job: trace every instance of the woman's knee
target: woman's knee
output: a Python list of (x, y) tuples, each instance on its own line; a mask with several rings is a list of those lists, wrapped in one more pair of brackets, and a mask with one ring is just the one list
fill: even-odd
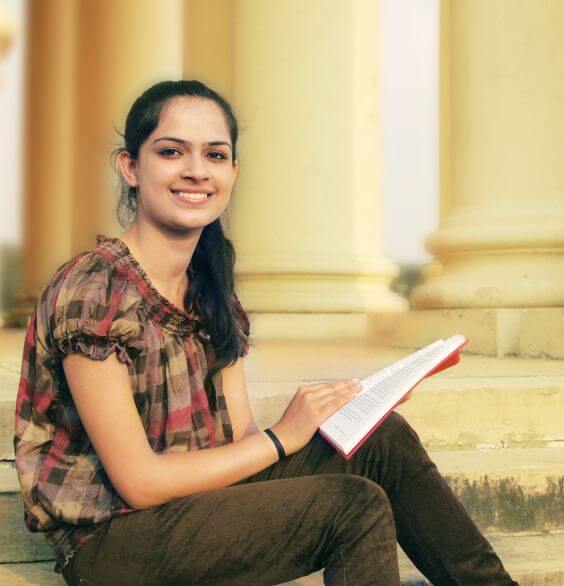
[(351, 474), (336, 473), (338, 474), (322, 474), (299, 478), (303, 493), (292, 500), (303, 499), (298, 509), (300, 519), (304, 519), (303, 510), (310, 512), (314, 516), (309, 520), (315, 525), (331, 527), (341, 535), (342, 541), (348, 541), (362, 528), (367, 533), (372, 533), (377, 527), (385, 532), (390, 525), (394, 525), (393, 515), (390, 502), (386, 493), (380, 485), (367, 477)]
[(339, 537), (339, 541), (344, 544), (352, 543), (360, 539), (377, 540), (396, 539), (394, 518), (390, 502), (386, 493), (380, 485), (370, 479), (363, 476), (351, 475), (337, 475), (328, 481), (342, 495), (341, 504), (335, 515), (332, 523)]
[(363, 476), (349, 475), (349, 487), (355, 495), (355, 504), (359, 507), (363, 514), (370, 518), (376, 525), (382, 522), (387, 523), (391, 518), (393, 521), (393, 515), (391, 505), (386, 492), (377, 482)]
[(356, 510), (367, 513), (368, 511), (379, 510), (386, 514), (391, 513), (391, 506), (386, 493), (380, 485), (367, 477), (351, 474), (328, 474), (315, 477), (325, 486), (320, 487), (327, 496), (331, 503), (337, 504), (340, 510), (347, 509)]

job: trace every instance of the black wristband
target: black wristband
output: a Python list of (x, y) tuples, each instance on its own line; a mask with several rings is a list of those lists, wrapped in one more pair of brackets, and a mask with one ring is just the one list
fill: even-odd
[(280, 460), (286, 457), (286, 454), (284, 449), (282, 445), (277, 437), (272, 430), (267, 428), (263, 430), (271, 439), (275, 445), (279, 455), (279, 460)]

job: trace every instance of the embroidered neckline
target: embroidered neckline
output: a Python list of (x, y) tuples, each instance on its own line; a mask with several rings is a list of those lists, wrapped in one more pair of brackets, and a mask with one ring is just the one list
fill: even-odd
[(134, 283), (141, 296), (145, 300), (149, 310), (147, 317), (167, 328), (179, 334), (186, 334), (202, 328), (202, 320), (198, 315), (188, 313), (171, 302), (158, 291), (141, 265), (132, 254), (125, 242), (116, 237), (108, 237), (99, 233), (96, 238), (96, 247), (94, 251), (110, 261), (127, 275)]

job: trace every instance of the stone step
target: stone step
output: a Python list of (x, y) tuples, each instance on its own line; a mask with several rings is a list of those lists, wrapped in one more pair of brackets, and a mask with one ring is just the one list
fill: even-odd
[(0, 493), (0, 563), (8, 563), (31, 562), (50, 559), (54, 556), (52, 550), (42, 533), (33, 533), (27, 530), (24, 520), (23, 501), (20, 493)]
[[(397, 408), (398, 412), (404, 415), (417, 432), (426, 447), (433, 450), (449, 450), (517, 447), (537, 447), (564, 445), (564, 427), (561, 423), (561, 415), (564, 411), (564, 377), (558, 379), (526, 381), (518, 379), (505, 379), (501, 381), (470, 379), (430, 384), (424, 381), (420, 383), (409, 400)], [(249, 385), (249, 396), (257, 424), (261, 427), (270, 426), (277, 422), (300, 385), (313, 384), (314, 379), (280, 383), (276, 382), (253, 383)]]
[[(523, 381), (504, 379), (503, 385), (474, 380), (458, 380), (448, 388), (439, 388), (447, 383), (436, 384), (432, 387), (424, 381), (419, 385), (409, 400), (396, 409), (409, 421), (420, 437), (423, 444), (432, 451), (447, 450), (465, 450), (493, 448), (529, 448), (551, 446), (564, 446), (564, 427), (561, 422), (561, 415), (564, 411), (564, 377), (555, 381)], [(256, 422), (262, 428), (272, 425), (278, 421), (298, 387), (303, 384), (312, 384), (312, 379), (289, 382), (257, 382), (248, 384), (249, 397)], [(16, 391), (5, 392), (0, 389), (0, 460), (14, 459), (13, 441)]]
[[(564, 586), (564, 533), (554, 533), (553, 534), (513, 535), (488, 535), (489, 540), (513, 578), (522, 586)], [(30, 585), (47, 586), (61, 586), (65, 584), (64, 579), (53, 571), (54, 563), (52, 560), (29, 563), (20, 563), (0, 564), (0, 586), (26, 586)], [(402, 585), (406, 586), (427, 585), (429, 584), (398, 547)], [(322, 570), (313, 574), (283, 584), (283, 586), (319, 586), (323, 585)]]
[[(500, 379), (486, 377), (456, 378), (441, 377), (442, 373), (420, 383), (409, 400), (396, 409), (405, 416), (418, 433), (424, 445), (433, 450), (448, 450), (517, 447), (538, 447), (564, 445), (564, 427), (561, 422), (561, 415), (564, 411), (564, 377), (504, 377)], [(276, 423), (299, 386), (316, 381), (367, 375), (370, 371), (357, 370), (346, 372), (346, 376), (328, 376), (317, 378), (280, 381), (249, 381), (248, 386), (249, 397), (255, 419), (261, 428)], [(13, 459), (14, 415), (18, 376), (0, 369), (0, 459)]]
[[(484, 531), (516, 532), (521, 531), (550, 531), (564, 529), (564, 447), (545, 448), (510, 448), (499, 450), (472, 451), (468, 450), (429, 452), (438, 468), (458, 495), (477, 524)], [(22, 501), (14, 462), (0, 462), (0, 545), (0, 562), (26, 562), (49, 557), (50, 550), (42, 535), (30, 533), (24, 526)]]
[[(564, 445), (564, 427), (561, 423), (561, 414), (564, 410), (564, 361), (558, 360), (484, 357), (467, 354), (463, 350), (460, 363), (420, 382), (410, 399), (396, 409), (408, 419), (428, 448), (438, 450), (520, 447), (541, 447), (549, 445)], [(413, 351), (382, 347), (350, 341), (343, 343), (328, 338), (326, 341), (262, 340), (252, 350), (244, 365), (249, 395), (257, 423), (262, 427), (275, 423), (300, 385), (327, 380), (334, 380), (363, 377), (404, 357)]]
[[(488, 539), (504, 564), (511, 577), (522, 586), (564, 586), (564, 533), (551, 533), (553, 534), (493, 535), (487, 535)], [(398, 547), (400, 571), (402, 579), (402, 585), (411, 586), (427, 585), (431, 584), (413, 565), (404, 553)], [(323, 585), (322, 570), (313, 574), (288, 582), (283, 586), (319, 586)]]
[(54, 565), (54, 561), (37, 561), (39, 562), (0, 564), (0, 586), (64, 586), (66, 583), (62, 575), (57, 574), (53, 571)]
[[(408, 419), (429, 449), (440, 450), (521, 447), (542, 447), (552, 445), (564, 445), (564, 430), (560, 416), (564, 409), (564, 360), (554, 360), (484, 357), (464, 354), (459, 364), (420, 382), (410, 400), (397, 408)], [(300, 385), (314, 382), (365, 376), (409, 354), (410, 350), (375, 347), (358, 342), (313, 341), (270, 341), (262, 340), (251, 352), (245, 363), (249, 395), (256, 421), (262, 427), (275, 423)], [(13, 459), (13, 436), (15, 403), (19, 378), (23, 334), (18, 330), (8, 336), (0, 330), (0, 459)]]
[(459, 497), (474, 520), (483, 531), (546, 531), (564, 529), (564, 446), (540, 448), (511, 448), (490, 450), (440, 451), (429, 454), (453, 490)]
[(390, 346), (408, 348), (418, 345), (425, 346), (440, 337), (446, 338), (453, 333), (462, 332), (469, 339), (468, 352), (491, 356), (512, 356), (517, 355), (529, 358), (564, 358), (564, 338), (562, 334), (564, 323), (564, 309), (560, 307), (521, 307), (491, 308), (477, 307), (467, 308), (420, 309), (401, 312), (377, 312), (367, 315), (367, 324), (368, 336), (375, 340), (380, 339)]
[[(437, 451), (427, 450), (430, 456), (444, 476), (465, 479), (470, 482), (483, 480), (486, 475), (490, 481), (504, 479), (512, 479), (526, 492), (544, 489), (549, 478), (564, 478), (564, 446), (553, 446), (544, 448), (516, 448), (471, 450)], [(0, 493), (19, 493), (20, 488), (14, 461), (10, 460), (0, 461)]]

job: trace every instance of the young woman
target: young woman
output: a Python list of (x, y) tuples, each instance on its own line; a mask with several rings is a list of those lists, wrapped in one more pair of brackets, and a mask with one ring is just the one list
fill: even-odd
[(249, 321), (234, 292), (234, 247), (222, 232), (220, 217), (228, 205), (237, 172), (237, 123), (227, 101), (198, 81), (167, 81), (152, 86), (135, 101), (126, 119), (124, 146), (115, 153), (122, 186), (119, 214), (125, 229), (127, 212), (134, 218), (118, 239), (99, 235), (95, 247), (74, 257), (57, 270), (42, 292), (27, 331), (16, 411), (15, 453), (28, 530), (44, 532), (56, 555), (56, 569), (69, 584), (136, 584), (275, 585), (324, 569), (325, 584), (398, 585), (397, 540), (418, 568), (435, 584), (516, 585), (429, 458), (416, 433), (400, 415), (393, 413), (347, 462), (316, 432), (320, 424), (359, 392), (354, 379), (300, 386), (279, 421), (269, 430), (258, 430), (249, 407), (242, 362), (249, 349)]

